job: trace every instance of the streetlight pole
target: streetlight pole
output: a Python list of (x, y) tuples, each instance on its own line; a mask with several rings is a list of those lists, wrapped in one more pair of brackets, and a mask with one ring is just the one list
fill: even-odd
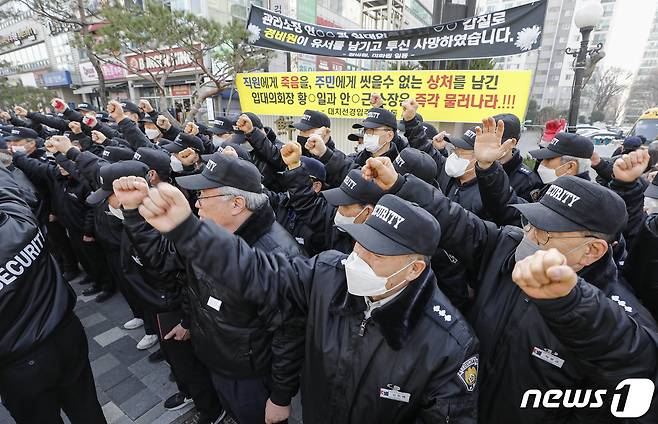
[(578, 118), (580, 98), (581, 98), (582, 84), (588, 51), (589, 38), (592, 31), (593, 27), (580, 28), (582, 38), (580, 48), (577, 52), (572, 53), (570, 48), (567, 48), (566, 54), (577, 54), (574, 69), (574, 78), (568, 118), (568, 131), (575, 133)]
[(603, 44), (599, 43), (594, 49), (589, 50), (589, 41), (590, 35), (594, 28), (598, 25), (604, 14), (604, 9), (598, 0), (591, 0), (583, 3), (579, 10), (574, 14), (574, 23), (580, 29), (581, 37), (581, 42), (580, 47), (577, 51), (570, 48), (565, 49), (565, 53), (574, 57), (574, 78), (568, 118), (568, 124), (567, 131), (575, 133), (576, 129), (583, 82), (584, 72), (587, 65), (587, 56), (592, 54), (601, 50)]

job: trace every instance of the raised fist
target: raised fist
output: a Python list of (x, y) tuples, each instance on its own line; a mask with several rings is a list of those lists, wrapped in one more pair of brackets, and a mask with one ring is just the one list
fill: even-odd
[(92, 141), (97, 144), (102, 144), (106, 141), (106, 136), (102, 133), (98, 131), (94, 130), (92, 130), (91, 135)]
[(362, 174), (365, 180), (370, 181), (374, 181), (382, 190), (386, 191), (390, 190), (397, 180), (398, 175), (389, 157), (381, 156), (380, 157), (370, 158), (366, 161), (366, 163), (362, 168)]
[(512, 275), (513, 281), (530, 297), (536, 299), (555, 299), (568, 295), (575, 286), (577, 282), (577, 275), (575, 271), (566, 264), (566, 257), (556, 249), (550, 249), (548, 250), (541, 250), (526, 258), (516, 263)]
[(108, 103), (107, 108), (108, 113), (109, 113), (114, 120), (114, 121), (118, 123), (124, 119), (125, 115), (123, 109), (121, 105), (118, 101), (114, 100), (113, 100)]
[(244, 132), (245, 134), (249, 134), (253, 131), (254, 127), (252, 122), (248, 115), (244, 114), (241, 114), (236, 124), (239, 130)]
[(156, 125), (166, 131), (170, 129), (171, 127), (171, 122), (163, 115), (159, 115), (156, 121)]
[(305, 145), (306, 149), (313, 155), (317, 157), (322, 157), (326, 152), (327, 148), (325, 143), (321, 135), (317, 134), (312, 134), (308, 139)]
[(281, 149), (281, 153), (282, 159), (287, 166), (289, 170), (295, 169), (301, 165), (301, 158), (302, 152), (301, 145), (294, 141), (292, 141), (285, 144)]
[(139, 102), (138, 107), (145, 113), (149, 113), (153, 111), (154, 110), (149, 101), (145, 99), (141, 99)]
[(68, 125), (68, 126), (74, 134), (78, 134), (82, 133), (81, 125), (80, 122), (74, 121), (70, 121)]
[(613, 169), (613, 174), (615, 179), (624, 182), (633, 182), (643, 174), (647, 169), (650, 159), (649, 152), (645, 149), (639, 149), (637, 150), (623, 155), (614, 162)]
[(54, 98), (51, 102), (51, 105), (57, 113), (61, 113), (65, 111), (68, 107), (66, 103), (62, 99), (58, 98)]
[(414, 99), (409, 99), (411, 100), (407, 100), (402, 103), (403, 113), (403, 119), (406, 121), (411, 121), (415, 116), (419, 106), (416, 100)]
[(192, 166), (198, 161), (199, 157), (194, 149), (188, 147), (182, 151), (178, 153), (178, 158), (184, 166)]
[(195, 136), (198, 134), (199, 130), (198, 126), (194, 123), (192, 122), (188, 122), (185, 127), (184, 130), (184, 132), (188, 134), (195, 135)]
[(20, 117), (26, 117), (28, 112), (27, 111), (27, 110), (20, 106), (15, 106), (14, 109), (15, 114)]
[(371, 93), (370, 98), (370, 103), (373, 108), (379, 108), (383, 106), (384, 105), (384, 101), (380, 93)]

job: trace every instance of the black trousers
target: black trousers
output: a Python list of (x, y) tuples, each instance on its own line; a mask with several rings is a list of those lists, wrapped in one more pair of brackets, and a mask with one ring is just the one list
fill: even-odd
[(63, 226), (57, 221), (46, 223), (47, 233), (47, 237), (50, 247), (50, 251), (51, 253), (58, 263), (62, 272), (78, 272), (78, 259), (71, 246), (70, 241)]
[(23, 358), (0, 369), (0, 396), (4, 405), (18, 424), (63, 424), (60, 416), (61, 410), (65, 412), (72, 424), (106, 424), (105, 419), (97, 397), (92, 373), (88, 357), (88, 344), (83, 328), (78, 318), (72, 314), (53, 333), (45, 342)]
[(111, 292), (115, 291), (115, 286), (108, 267), (105, 254), (100, 243), (94, 242), (83, 242), (84, 234), (68, 230), (67, 231), (71, 245), (83, 268), (90, 278), (93, 280), (94, 284), (102, 290)]
[(206, 418), (210, 421), (216, 420), (219, 416), (222, 410), (222, 406), (218, 398), (210, 378), (210, 372), (200, 360), (196, 356), (191, 341), (177, 341), (174, 339), (165, 340), (161, 338), (160, 332), (156, 331), (160, 340), (160, 348), (173, 373), (180, 391), (193, 399), (197, 410)]
[(229, 379), (211, 371), (211, 376), (213, 384), (223, 406), (232, 417), (236, 419), (239, 424), (262, 424), (265, 420), (265, 407), (270, 395), (270, 391), (265, 377), (254, 379)]

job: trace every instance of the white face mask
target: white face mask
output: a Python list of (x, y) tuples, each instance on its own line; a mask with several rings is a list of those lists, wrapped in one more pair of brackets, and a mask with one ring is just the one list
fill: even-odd
[(212, 144), (217, 148), (223, 145), (224, 141), (225, 141), (230, 137), (224, 137), (216, 135), (213, 135)]
[(150, 140), (153, 140), (157, 138), (157, 137), (161, 135), (161, 133), (159, 130), (155, 129), (148, 128), (144, 130), (146, 135)]
[(555, 169), (551, 169), (541, 164), (538, 167), (537, 172), (540, 177), (540, 178), (544, 184), (549, 184), (555, 181), (558, 177)]
[(108, 207), (110, 212), (117, 218), (121, 220), (125, 220), (124, 219), (123, 213), (121, 209), (117, 209), (113, 207), (108, 203)]
[(172, 171), (177, 172), (182, 172), (183, 170), (183, 166), (180, 160), (176, 157), (172, 155), (170, 160), (170, 164)]
[(651, 214), (658, 213), (658, 199), (651, 198), (649, 197), (645, 197), (644, 200), (644, 208), (647, 214)]
[(447, 175), (453, 178), (457, 178), (463, 176), (466, 172), (469, 166), (470, 162), (469, 160), (460, 158), (453, 151), (447, 159), (445, 163), (444, 169)]
[(380, 136), (374, 135), (365, 134), (363, 139), (364, 143), (363, 142), (364, 149), (372, 153), (374, 153), (378, 151), (381, 147), (379, 143), (380, 143)]
[(345, 268), (348, 292), (353, 295), (360, 296), (379, 296), (384, 295), (396, 289), (399, 285), (404, 284), (406, 280), (402, 281), (395, 286), (389, 289), (385, 288), (388, 280), (401, 272), (413, 264), (413, 261), (408, 264), (396, 272), (387, 277), (381, 277), (377, 275), (367, 263), (360, 258), (356, 252), (352, 252), (345, 262)]
[(26, 151), (26, 150), (25, 146), (11, 146), (11, 148), (12, 152), (16, 153), (17, 152), (21, 152), (25, 153)]
[[(359, 217), (363, 212), (367, 208), (363, 208), (356, 216), (352, 217), (350, 217), (343, 215), (338, 211), (337, 210), (334, 219), (334, 223), (336, 226), (348, 224), (353, 224), (357, 217)], [(338, 228), (340, 231), (344, 231), (342, 229)]]
[(354, 148), (355, 152), (358, 153), (363, 152), (361, 151), (365, 150), (365, 144), (363, 143), (359, 143), (361, 144), (356, 144)]

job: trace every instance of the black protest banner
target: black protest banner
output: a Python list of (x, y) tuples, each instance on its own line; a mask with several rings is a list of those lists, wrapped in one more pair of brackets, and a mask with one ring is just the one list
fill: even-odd
[(252, 5), (248, 22), (249, 42), (256, 46), (277, 50), (324, 56), (373, 59), (405, 60), (469, 59), (513, 55), (537, 49), (541, 43), (547, 0), (541, 0), (524, 5), (453, 22), (421, 28), (388, 31), (376, 30), (352, 30), (326, 27), (298, 21), (262, 8)]

